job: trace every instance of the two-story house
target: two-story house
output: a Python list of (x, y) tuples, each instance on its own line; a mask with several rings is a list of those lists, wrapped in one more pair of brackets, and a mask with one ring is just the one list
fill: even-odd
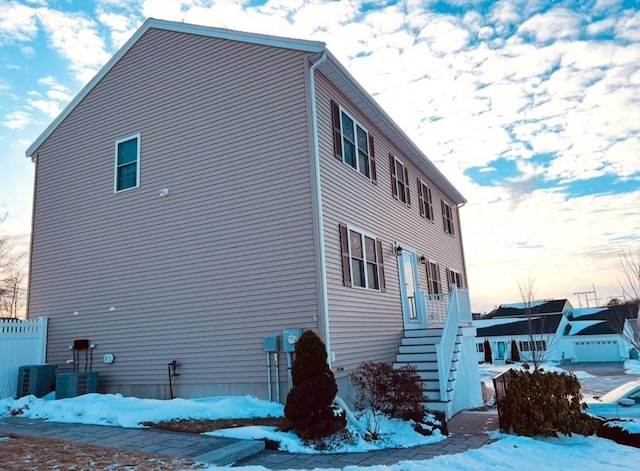
[[(178, 396), (187, 397), (229, 394), (266, 396), (267, 384), (263, 338), (290, 328), (313, 329), (323, 338), (343, 396), (348, 396), (348, 373), (365, 361), (415, 362), (426, 382), (431, 405), (451, 412), (482, 403), (458, 210), (466, 200), (321, 43), (149, 19), (138, 30), (26, 151), (36, 164), (28, 316), (49, 316), (48, 362), (65, 366), (73, 339), (90, 339), (101, 391), (160, 398), (168, 396), (167, 363), (178, 360), (180, 375), (173, 378)], [(279, 380), (286, 390), (286, 368), (281, 368)]]

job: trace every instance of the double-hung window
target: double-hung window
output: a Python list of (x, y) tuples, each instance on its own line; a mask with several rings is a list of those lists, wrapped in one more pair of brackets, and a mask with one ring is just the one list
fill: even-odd
[(419, 178), (417, 180), (417, 184), (419, 200), (419, 207), (420, 215), (425, 218), (432, 221), (434, 220), (433, 211), (433, 206), (431, 188), (424, 182)]
[(400, 201), (410, 207), (410, 199), (409, 186), (408, 169), (404, 163), (391, 154), (389, 154), (392, 191), (393, 196)]
[(375, 183), (376, 181), (376, 174), (374, 148), (373, 138), (366, 128), (336, 103), (332, 100), (332, 121), (334, 133), (334, 155), (339, 159)]
[(385, 291), (384, 267), (381, 241), (376, 239), (375, 237), (360, 230), (340, 224), (340, 235), (342, 256), (343, 282), (344, 286), (364, 288), (372, 290)]
[(121, 139), (115, 141), (115, 163), (114, 186), (114, 191), (116, 192), (139, 187), (140, 181), (140, 133)]
[(427, 276), (428, 284), (428, 292), (433, 295), (442, 293), (439, 265), (437, 263), (429, 261), (426, 265)]
[(446, 271), (447, 281), (449, 286), (452, 284), (456, 284), (457, 288), (459, 289), (463, 289), (464, 287), (463, 277), (462, 274), (456, 271), (450, 269), (446, 269)]
[(452, 207), (448, 203), (441, 199), (442, 216), (443, 222), (443, 227), (445, 232), (452, 235), (455, 233), (454, 228), (454, 219)]

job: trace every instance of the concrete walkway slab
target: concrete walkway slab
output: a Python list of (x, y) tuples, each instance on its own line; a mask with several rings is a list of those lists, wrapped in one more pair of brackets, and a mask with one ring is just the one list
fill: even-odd
[(353, 465), (367, 466), (376, 465), (391, 465), (401, 461), (429, 459), (439, 455), (459, 453), (482, 446), (491, 442), (487, 432), (498, 428), (497, 415), (495, 411), (460, 412), (448, 422), (450, 436), (442, 442), (410, 448), (391, 449), (362, 453), (313, 454), (294, 454), (285, 452), (265, 450), (263, 441), (241, 440), (151, 429), (128, 429), (117, 427), (50, 422), (45, 420), (16, 417), (0, 418), (0, 437), (10, 434), (54, 438), (125, 450), (155, 453), (221, 465), (260, 465), (272, 470), (293, 469), (340, 468)]

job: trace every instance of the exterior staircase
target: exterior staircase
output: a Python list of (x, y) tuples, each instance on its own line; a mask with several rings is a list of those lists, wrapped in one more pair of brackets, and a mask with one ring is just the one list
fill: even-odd
[[(448, 419), (461, 408), (463, 396), (453, 401), (459, 371), (462, 367), (463, 337), (463, 329), (471, 323), (471, 311), (467, 290), (458, 290), (455, 284), (451, 284), (448, 295), (424, 295), (424, 308), (428, 322), (427, 327), (414, 329), (405, 329), (394, 367), (401, 367), (408, 364), (415, 366), (425, 386), (426, 404), (429, 409), (443, 411)], [(466, 368), (461, 378), (468, 377)], [(474, 358), (474, 365), (478, 368)]]
[(460, 329), (455, 338), (452, 360), (448, 371), (445, 375), (439, 373), (437, 347), (442, 338), (443, 326), (420, 329), (405, 330), (393, 368), (399, 368), (406, 365), (415, 366), (418, 374), (422, 380), (427, 400), (426, 405), (428, 409), (442, 411), (449, 418), (452, 414), (452, 398), (458, 371), (458, 361), (460, 356), (461, 340), (461, 334)]

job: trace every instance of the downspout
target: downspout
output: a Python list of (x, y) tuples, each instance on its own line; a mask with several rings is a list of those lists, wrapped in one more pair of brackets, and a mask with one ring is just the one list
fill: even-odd
[(330, 368), (332, 364), (332, 357), (329, 318), (326, 265), (324, 230), (320, 170), (320, 156), (318, 138), (316, 97), (315, 84), (315, 69), (326, 60), (326, 52), (323, 51), (319, 60), (310, 67), (310, 75), (311, 115), (314, 167), (316, 202), (315, 212), (318, 223), (319, 241), (320, 275), (320, 282), (323, 330), (324, 334), (324, 338), (327, 354), (327, 361)]

